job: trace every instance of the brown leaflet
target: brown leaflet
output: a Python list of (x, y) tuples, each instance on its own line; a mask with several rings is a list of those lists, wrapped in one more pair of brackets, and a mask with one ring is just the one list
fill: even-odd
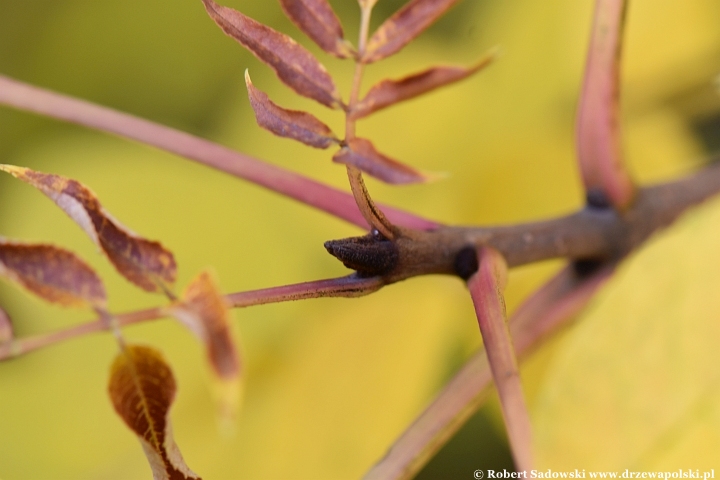
[(464, 79), (479, 71), (491, 63), (495, 59), (495, 54), (490, 54), (470, 68), (448, 66), (434, 67), (398, 80), (386, 79), (373, 86), (362, 100), (351, 113), (352, 119), (359, 119), (377, 111), (400, 102), (411, 99), (440, 87), (454, 83)]
[(351, 58), (355, 53), (349, 43), (344, 40), (344, 33), (340, 22), (327, 0), (279, 0), (284, 11), (294, 24), (325, 51), (339, 58)]
[(121, 225), (106, 212), (94, 194), (80, 182), (60, 176), (38, 172), (26, 168), (0, 164), (0, 169), (33, 186), (49, 197), (77, 223), (105, 253), (116, 268), (126, 279), (148, 292), (169, 292), (176, 276), (176, 264), (172, 253), (157, 242), (144, 239), (132, 233)]
[(401, 163), (378, 152), (370, 141), (362, 138), (353, 138), (340, 151), (333, 156), (334, 162), (353, 166), (366, 173), (389, 184), (403, 184), (422, 183), (430, 181), (432, 177), (420, 171)]
[(4, 343), (8, 342), (12, 340), (14, 336), (12, 324), (11, 320), (9, 316), (4, 309), (0, 307), (0, 345)]
[(306, 112), (284, 109), (272, 102), (265, 93), (257, 89), (252, 83), (248, 72), (246, 69), (245, 78), (250, 102), (259, 126), (279, 136), (294, 139), (312, 147), (325, 149), (334, 143), (340, 142), (333, 134), (329, 127), (312, 115)]
[(159, 351), (145, 346), (129, 345), (124, 347), (115, 359), (112, 366), (108, 391), (115, 410), (125, 423), (138, 437), (149, 462), (155, 480), (183, 480), (200, 478), (187, 467), (173, 438), (171, 425), (168, 414), (176, 394), (176, 383), (171, 370)]
[(331, 108), (335, 108), (342, 103), (334, 82), (322, 64), (308, 51), (288, 36), (278, 32), (256, 21), (233, 9), (218, 5), (212, 0), (202, 0), (209, 15), (222, 30), (244, 46), (260, 60), (273, 68), (280, 79), (297, 93), (317, 101)]
[(185, 291), (179, 303), (171, 307), (171, 313), (201, 339), (205, 344), (209, 361), (214, 371), (221, 379), (232, 380), (240, 376), (240, 363), (230, 329), (230, 314), (228, 304), (208, 272), (203, 272), (191, 282)]
[(456, 0), (411, 0), (387, 20), (377, 29), (369, 40), (367, 47), (362, 59), (363, 63), (372, 63), (387, 57), (399, 51), (433, 23), (458, 1)]
[(241, 362), (231, 334), (229, 305), (209, 273), (203, 272), (191, 282), (185, 291), (181, 300), (170, 308), (170, 313), (190, 329), (205, 345), (208, 360), (218, 381), (215, 385), (215, 392), (218, 402), (220, 419), (230, 426), (239, 404), (241, 391)]
[(11, 242), (0, 239), (0, 275), (18, 283), (31, 292), (49, 302), (67, 306), (83, 307), (87, 306), (102, 310), (106, 308), (106, 293), (102, 281), (92, 269), (72, 252), (45, 244), (26, 244)]

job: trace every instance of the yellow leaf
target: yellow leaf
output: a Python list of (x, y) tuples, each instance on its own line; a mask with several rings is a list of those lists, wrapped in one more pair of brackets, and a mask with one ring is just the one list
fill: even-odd
[(720, 449), (720, 290), (718, 271), (720, 261), (720, 200), (715, 200), (689, 213), (668, 231), (655, 238), (626, 262), (563, 341), (551, 367), (534, 409), (535, 440), (539, 467), (561, 470), (578, 468), (616, 470), (699, 469), (719, 467), (717, 453)]

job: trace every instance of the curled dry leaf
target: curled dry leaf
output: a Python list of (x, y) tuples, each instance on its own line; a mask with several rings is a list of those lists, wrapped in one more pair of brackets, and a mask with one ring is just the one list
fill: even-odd
[(339, 58), (348, 58), (354, 55), (353, 49), (344, 39), (344, 33), (340, 22), (327, 0), (279, 0), (284, 11), (294, 24), (325, 51)]
[(280, 107), (271, 101), (265, 93), (257, 89), (252, 83), (248, 72), (246, 69), (245, 78), (250, 102), (259, 126), (279, 136), (294, 139), (312, 147), (325, 149), (334, 143), (339, 143), (328, 126), (309, 113), (293, 110), (288, 110)]
[(183, 323), (205, 343), (209, 361), (215, 373), (223, 380), (234, 380), (240, 375), (240, 364), (230, 328), (230, 316), (228, 304), (208, 272), (203, 272), (191, 282), (185, 291), (180, 302), (171, 307), (171, 313)]
[(351, 113), (352, 118), (359, 119), (377, 111), (403, 101), (408, 100), (443, 86), (457, 82), (466, 78), (481, 70), (494, 60), (496, 54), (492, 53), (486, 56), (474, 66), (468, 68), (452, 66), (446, 66), (434, 67), (398, 80), (384, 80), (373, 86), (362, 100)]
[(399, 51), (433, 23), (458, 1), (456, 0), (411, 0), (381, 25), (370, 38), (365, 52), (362, 59), (363, 63), (372, 63), (387, 57)]
[(127, 425), (138, 437), (150, 464), (154, 480), (175, 480), (200, 479), (186, 465), (172, 435), (169, 411), (176, 395), (176, 383), (170, 368), (158, 350), (146, 346), (128, 345), (118, 355), (112, 365), (108, 391), (115, 410)]
[(378, 152), (370, 141), (362, 138), (353, 138), (332, 158), (334, 162), (353, 166), (366, 173), (389, 184), (408, 184), (428, 182), (434, 177), (401, 163)]
[(190, 283), (183, 295), (181, 301), (171, 307), (170, 313), (188, 327), (205, 345), (208, 360), (217, 379), (214, 390), (217, 398), (220, 418), (224, 424), (231, 427), (233, 418), (238, 409), (241, 391), (241, 363), (231, 334), (229, 305), (208, 272), (203, 272)]
[(4, 309), (0, 307), (0, 344), (2, 344), (10, 341), (14, 338), (12, 323), (9, 316)]
[(0, 275), (18, 283), (31, 292), (47, 301), (66, 306), (90, 307), (103, 310), (106, 305), (106, 293), (102, 281), (92, 269), (72, 252), (49, 245), (41, 244), (26, 244), (11, 242), (0, 239)]
[(120, 274), (139, 287), (150, 292), (169, 292), (176, 277), (176, 264), (172, 253), (157, 242), (138, 237), (121, 225), (106, 212), (94, 194), (80, 182), (60, 176), (38, 172), (26, 168), (0, 164), (0, 169), (37, 188), (50, 198), (74, 220), (83, 229), (108, 257)]
[(223, 31), (244, 46), (260, 60), (273, 68), (280, 79), (297, 93), (317, 101), (331, 108), (335, 108), (342, 103), (334, 82), (322, 64), (308, 51), (291, 38), (256, 21), (233, 9), (219, 5), (211, 0), (202, 0), (209, 15)]

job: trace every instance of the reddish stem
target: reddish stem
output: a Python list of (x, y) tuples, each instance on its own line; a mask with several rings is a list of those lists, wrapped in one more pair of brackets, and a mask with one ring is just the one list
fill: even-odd
[(598, 0), (596, 5), (592, 35), (588, 55), (577, 121), (577, 142), (579, 164), (586, 190), (589, 198), (597, 192), (601, 193), (618, 209), (625, 210), (633, 199), (635, 192), (635, 188), (624, 164), (621, 141), (619, 111), (620, 60), (626, 5), (626, 0)]
[(479, 269), (468, 281), (468, 285), (474, 305), (488, 361), (499, 396), (509, 441), (517, 472), (532, 470), (531, 437), (531, 428), (529, 415), (525, 401), (514, 349), (507, 323), (504, 300), (502, 294), (507, 274), (507, 267), (501, 255), (495, 250), (488, 248), (479, 248), (477, 252)]
[[(368, 224), (359, 212), (351, 195), (295, 173), (261, 161), (206, 140), (162, 125), (105, 107), (29, 85), (0, 75), (0, 103), (11, 107), (36, 113), (123, 136), (193, 160), (254, 183), (345, 220), (362, 228), (368, 228)], [(438, 224), (413, 214), (389, 207), (384, 207), (389, 217), (398, 225), (424, 230), (436, 227)]]
[[(226, 301), (235, 308), (313, 298), (332, 297), (357, 297), (371, 293), (381, 288), (384, 283), (379, 277), (361, 278), (354, 275), (344, 277), (310, 282), (230, 294), (225, 296)], [(85, 335), (110, 330), (116, 328), (163, 318), (170, 315), (166, 307), (156, 307), (149, 309), (116, 315), (109, 322), (107, 316), (63, 330), (0, 343), (0, 361)]]
[[(492, 379), (485, 351), (481, 350), (472, 356), (425, 410), (392, 445), (388, 452), (365, 476), (365, 480), (393, 480), (413, 478), (436, 452), (456, 433), (477, 410), (484, 400)], [(613, 270), (612, 266), (606, 267), (586, 277), (579, 277), (574, 271), (573, 267), (569, 265), (528, 298), (510, 318), (509, 324), (517, 353), (521, 360), (548, 335), (560, 328), (580, 312), (597, 290), (610, 276)]]

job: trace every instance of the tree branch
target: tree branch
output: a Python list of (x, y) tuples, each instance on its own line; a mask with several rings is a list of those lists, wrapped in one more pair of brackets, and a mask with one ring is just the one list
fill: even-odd
[[(348, 266), (366, 275), (381, 275), (388, 284), (419, 275), (432, 274), (451, 274), (463, 276), (460, 271), (463, 267), (460, 252), (467, 247), (477, 248), (488, 246), (500, 252), (511, 267), (557, 258), (603, 262), (619, 259), (641, 244), (654, 232), (669, 225), (687, 209), (720, 192), (720, 165), (714, 164), (697, 173), (677, 181), (639, 189), (634, 202), (624, 213), (609, 208), (587, 207), (573, 214), (550, 220), (510, 226), (484, 227), (441, 227), (426, 231), (402, 229), (391, 245), (379, 244), (385, 240), (369, 236), (330, 241), (325, 244), (327, 250)], [(381, 261), (377, 255), (388, 255), (389, 251), (395, 259), (393, 262)]]

